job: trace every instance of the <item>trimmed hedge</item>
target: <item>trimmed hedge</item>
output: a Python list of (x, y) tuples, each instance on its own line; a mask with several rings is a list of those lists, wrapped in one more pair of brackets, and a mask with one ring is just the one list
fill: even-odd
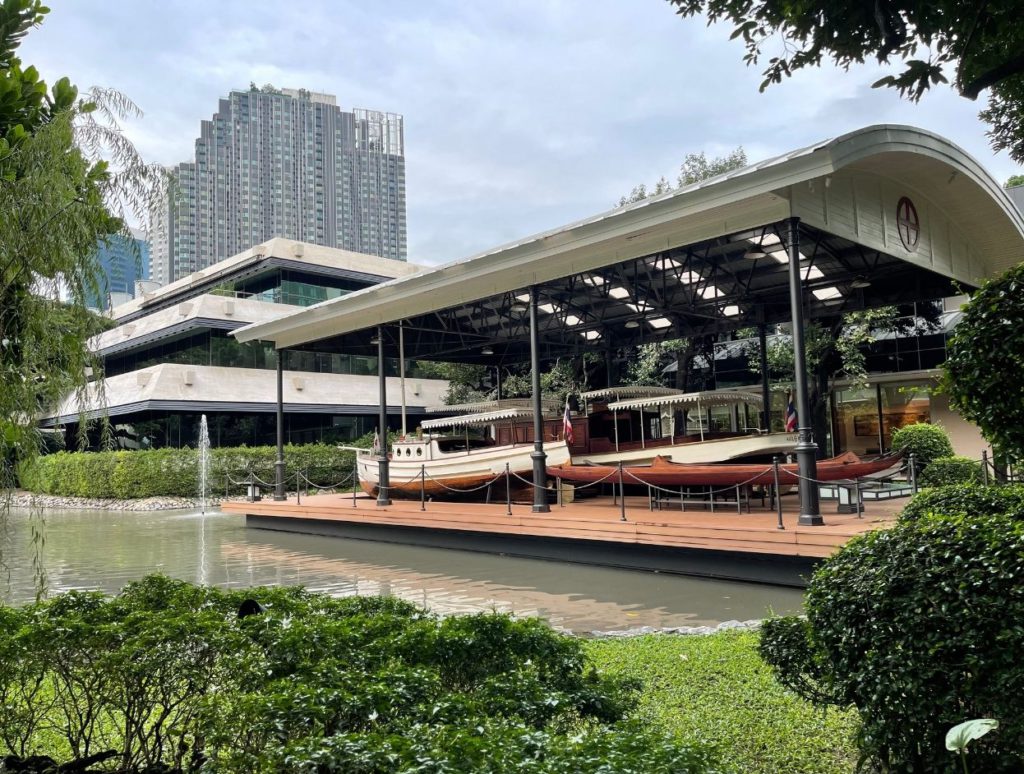
[(780, 682), (813, 702), (858, 708), (862, 724), (857, 740), (862, 754), (879, 771), (959, 772), (960, 760), (944, 746), (946, 731), (967, 718), (998, 718), (999, 732), (973, 742), (970, 749), (971, 771), (999, 774), (1021, 771), (1024, 748), (1024, 625), (1024, 522), (1003, 514), (960, 517), (930, 516), (859, 536), (823, 562), (811, 579), (806, 598), (807, 619), (779, 618), (764, 623), (761, 654), (775, 669)]
[(934, 459), (921, 474), (917, 482), (922, 486), (929, 487), (955, 484), (976, 483), (981, 484), (983, 479), (981, 465), (978, 461), (962, 456), (951, 456)]
[(907, 455), (913, 454), (918, 472), (922, 472), (933, 460), (954, 456), (954, 451), (947, 432), (941, 427), (926, 423), (916, 423), (899, 428), (892, 433), (892, 451), (906, 451)]
[[(135, 451), (94, 452), (61, 452), (41, 457), (19, 470), (20, 486), (29, 491), (49, 495), (123, 499), (168, 496), (193, 497), (198, 493), (198, 452), (188, 448)], [(276, 450), (274, 446), (244, 447), (211, 449), (210, 489), (213, 494), (244, 494), (250, 473), (266, 482), (273, 481)], [(342, 481), (352, 474), (355, 453), (324, 444), (285, 446), (286, 478), (292, 477), (298, 469), (318, 486), (328, 486)]]
[(1004, 514), (1014, 518), (1024, 520), (1024, 485), (1011, 485), (1007, 486), (968, 484), (956, 484), (926, 489), (913, 496), (901, 512), (899, 518), (903, 521), (913, 521), (929, 515), (960, 517), (975, 517)]

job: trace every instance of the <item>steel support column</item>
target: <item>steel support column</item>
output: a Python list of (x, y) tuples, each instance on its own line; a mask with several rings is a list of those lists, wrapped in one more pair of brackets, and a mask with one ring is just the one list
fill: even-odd
[(378, 348), (379, 411), (378, 430), (380, 439), (378, 460), (379, 470), (379, 480), (378, 495), (376, 503), (379, 506), (387, 506), (392, 504), (389, 494), (389, 487), (388, 432), (386, 374), (384, 343), (384, 329), (382, 325), (377, 328)]
[(762, 417), (763, 427), (766, 432), (771, 432), (771, 410), (769, 380), (767, 349), (767, 325), (761, 322), (758, 326), (758, 335), (760, 354), (760, 367), (762, 380), (761, 385), (763, 406), (762, 404)]
[(534, 450), (531, 454), (533, 465), (533, 501), (532, 512), (537, 513), (545, 513), (550, 511), (544, 486), (546, 482), (546, 455), (543, 448), (544, 436), (544, 422), (541, 395), (540, 366), (540, 340), (538, 306), (538, 288), (532, 285), (529, 292), (530, 298), (529, 312), (530, 328), (531, 381), (534, 434)]
[(808, 381), (804, 332), (803, 297), (801, 277), (801, 255), (799, 251), (799, 218), (793, 217), (788, 220), (788, 262), (796, 390), (798, 430), (798, 442), (795, 450), (801, 479), (798, 487), (800, 502), (799, 525), (824, 525), (820, 510), (819, 489), (815, 480), (817, 476), (816, 457), (817, 446), (814, 442), (809, 404)]
[(276, 450), (275, 473), (275, 489), (273, 498), (276, 502), (286, 500), (285, 486), (284, 433), (283, 388), (283, 362), (285, 354), (285, 349), (278, 349), (277, 353), (276, 376)]

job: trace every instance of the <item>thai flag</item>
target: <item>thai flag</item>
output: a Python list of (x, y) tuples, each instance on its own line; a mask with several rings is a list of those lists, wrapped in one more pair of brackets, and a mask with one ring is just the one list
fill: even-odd
[(564, 439), (567, 444), (573, 444), (573, 428), (568, 398), (567, 396), (563, 417), (563, 431)]
[(787, 405), (785, 415), (785, 430), (788, 432), (792, 432), (797, 429), (798, 421), (797, 413), (793, 401), (792, 391), (787, 392)]
[(378, 429), (375, 429), (371, 450), (371, 454), (376, 456), (381, 454), (381, 440)]

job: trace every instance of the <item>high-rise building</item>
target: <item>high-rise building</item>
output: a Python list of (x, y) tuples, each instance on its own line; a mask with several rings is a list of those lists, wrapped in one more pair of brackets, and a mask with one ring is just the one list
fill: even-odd
[(177, 165), (168, 206), (153, 214), (153, 279), (166, 284), (277, 236), (399, 260), (407, 258), (403, 117), (397, 114), (357, 109), (350, 112), (339, 110), (334, 96), (306, 91), (252, 87), (247, 91), (232, 91), (210, 120), (204, 120), (195, 147), (195, 160)]
[(151, 266), (150, 247), (143, 234), (133, 229), (131, 239), (119, 234), (113, 235), (97, 246), (97, 259), (102, 269), (106, 286), (99, 289), (99, 297), (89, 298), (89, 305), (95, 308), (104, 310), (123, 303), (134, 297), (135, 284), (137, 280), (149, 279)]

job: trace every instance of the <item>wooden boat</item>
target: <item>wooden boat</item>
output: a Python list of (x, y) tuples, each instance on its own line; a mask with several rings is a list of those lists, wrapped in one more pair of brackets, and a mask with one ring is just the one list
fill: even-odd
[(657, 455), (678, 463), (713, 463), (793, 452), (798, 441), (795, 433), (769, 432), (757, 426), (762, 404), (762, 395), (745, 390), (719, 390), (685, 393), (679, 390), (659, 387), (623, 386), (585, 392), (582, 397), (589, 407), (586, 434), (576, 432), (577, 440), (571, 447), (574, 462), (601, 465), (623, 463), (634, 465), (649, 464)]
[[(501, 483), (501, 496), (505, 497), (503, 478), (507, 473), (530, 480), (533, 469), (533, 443), (494, 443), (494, 424), (521, 421), (533, 415), (530, 410), (516, 405), (506, 406), (496, 410), (422, 422), (421, 428), (428, 431), (441, 428), (460, 428), (465, 431), (462, 435), (427, 433), (398, 439), (389, 451), (389, 495), (396, 497), (419, 499), (423, 494), (427, 497), (450, 498), (478, 493), (483, 500), (489, 482)], [(357, 452), (357, 466), (361, 488), (373, 497), (379, 492), (379, 463), (376, 453), (360, 448)], [(564, 440), (545, 441), (544, 448), (549, 463), (557, 465), (568, 463), (570, 459), (569, 450)], [(468, 431), (472, 427), (489, 427), (489, 437), (471, 437)], [(511, 483), (513, 489), (521, 488), (521, 482), (514, 478)]]
[[(700, 486), (772, 485), (774, 481), (773, 465), (763, 463), (735, 463), (697, 464), (675, 463), (663, 457), (657, 457), (648, 465), (623, 465), (623, 484), (648, 484), (665, 487)], [(841, 455), (817, 462), (817, 480), (822, 481), (849, 480), (873, 475), (898, 465), (903, 453), (890, 455), (870, 460), (863, 460), (850, 451)], [(548, 476), (578, 483), (591, 483), (604, 480), (618, 484), (618, 467), (610, 465), (576, 464), (548, 465)], [(779, 465), (779, 483), (788, 486), (799, 484), (798, 466), (795, 462)]]

